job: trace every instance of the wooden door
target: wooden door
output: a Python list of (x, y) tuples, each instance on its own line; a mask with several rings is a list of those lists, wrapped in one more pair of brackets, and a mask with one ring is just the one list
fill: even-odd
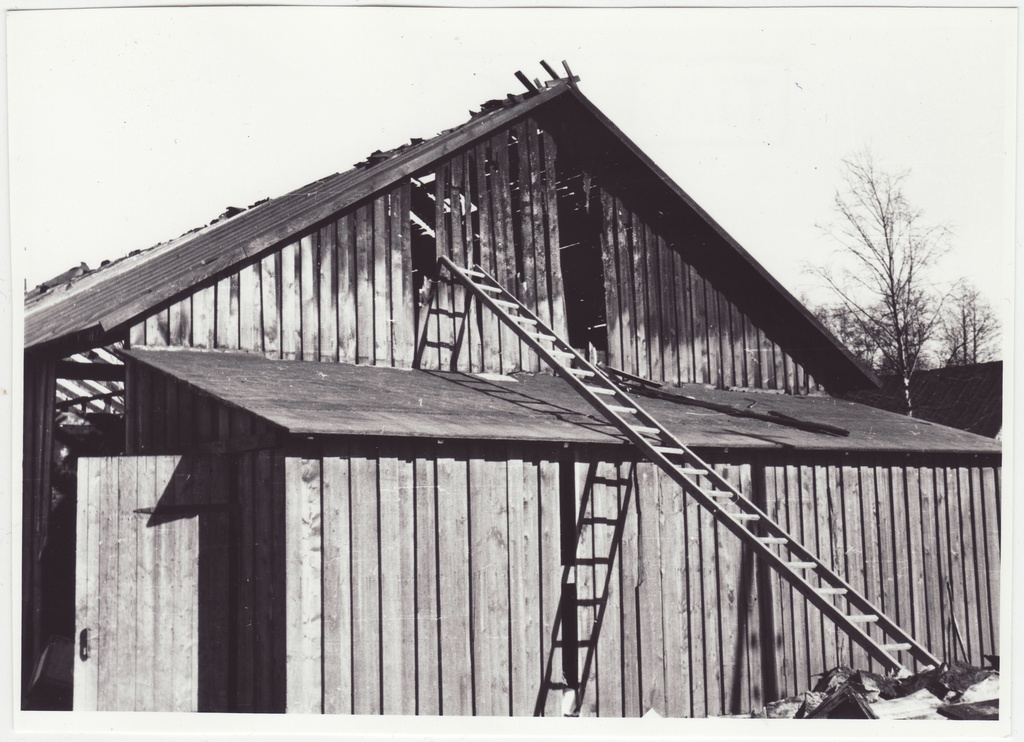
[[(194, 711), (198, 709), (201, 688), (225, 664), (219, 656), (227, 647), (217, 626), (226, 626), (213, 585), (227, 577), (227, 539), (210, 538), (209, 532), (226, 531), (226, 480), (217, 459), (174, 456), (132, 457), (86, 458), (79, 460), (76, 583), (76, 649), (74, 679), (74, 709), (110, 711)], [(203, 678), (200, 672), (200, 649), (203, 653)]]

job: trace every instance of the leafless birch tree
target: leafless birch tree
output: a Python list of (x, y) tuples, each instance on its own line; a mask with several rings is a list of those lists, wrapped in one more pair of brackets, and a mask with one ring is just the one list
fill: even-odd
[(881, 372), (895, 375), (901, 378), (908, 415), (913, 415), (914, 408), (909, 379), (923, 361), (924, 347), (934, 336), (941, 320), (942, 297), (931, 280), (929, 270), (946, 249), (948, 229), (941, 225), (925, 225), (918, 210), (912, 207), (904, 195), (904, 184), (910, 172), (889, 173), (879, 168), (870, 152), (865, 151), (843, 161), (843, 184), (834, 197), (834, 219), (822, 229), (839, 243), (834, 267), (811, 267), (811, 272), (821, 277), (838, 297), (840, 309), (857, 332), (868, 338), (875, 349), (875, 368)]

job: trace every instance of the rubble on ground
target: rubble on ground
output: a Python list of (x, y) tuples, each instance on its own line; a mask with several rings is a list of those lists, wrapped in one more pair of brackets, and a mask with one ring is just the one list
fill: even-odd
[(939, 667), (901, 678), (840, 666), (822, 674), (813, 688), (797, 695), (775, 701), (750, 714), (755, 718), (784, 719), (919, 719), (998, 720), (999, 670), (980, 668), (960, 663), (944, 664)]

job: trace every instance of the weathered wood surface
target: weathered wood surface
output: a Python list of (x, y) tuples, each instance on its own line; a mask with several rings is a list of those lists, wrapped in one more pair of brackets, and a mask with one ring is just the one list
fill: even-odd
[[(226, 706), (215, 707), (218, 691), (216, 681), (224, 676), (227, 658), (216, 649), (228, 641), (224, 619), (229, 606), (224, 599), (227, 582), (213, 582), (224, 575), (211, 565), (209, 552), (226, 533), (210, 534), (199, 522), (217, 518), (217, 506), (224, 505), (223, 491), (217, 491), (216, 461), (199, 457), (158, 456), (80, 459), (76, 578), (76, 640), (87, 631), (87, 653), (84, 658), (75, 647), (75, 710), (154, 711), (228, 710)], [(222, 631), (214, 642), (211, 632)]]
[[(760, 594), (751, 564), (738, 543), (651, 465), (617, 461), (598, 451), (573, 461), (537, 444), (355, 441), (325, 457), (289, 458), (267, 452), (236, 454), (229, 466), (216, 457), (145, 456), (81, 460), (76, 623), (91, 630), (91, 660), (76, 663), (76, 708), (283, 711), (386, 714), (562, 715), (639, 716), (651, 709), (672, 717), (739, 713), (764, 700), (765, 657), (771, 657), (782, 695), (803, 691), (824, 666), (867, 660), (795, 592), (776, 579), (769, 594)], [(998, 654), (998, 472), (989, 468), (932, 459), (842, 462), (820, 455), (789, 463), (768, 463), (763, 476), (765, 510), (942, 656), (982, 664), (982, 654)], [(752, 493), (753, 465), (735, 455), (715, 468), (747, 493)], [(567, 578), (575, 585), (577, 608), (567, 613), (562, 590)], [(565, 677), (562, 661), (573, 654), (580, 678)], [(570, 620), (580, 643), (566, 644)], [(572, 482), (568, 503), (560, 501), (565, 482)]]
[[(813, 458), (789, 467), (768, 467), (775, 475), (767, 477), (769, 503), (793, 502), (796, 497), (811, 498), (813, 507), (787, 508), (788, 525), (774, 509), (769, 511), (798, 536), (827, 563), (940, 658), (984, 664), (983, 654), (998, 654), (998, 582), (991, 573), (999, 568), (998, 543), (984, 541), (984, 535), (998, 531), (993, 504), (998, 496), (994, 470), (986, 467), (943, 467), (937, 459), (918, 460), (921, 466), (861, 465), (857, 467), (816, 466)], [(858, 668), (879, 670), (856, 645), (840, 634), (798, 595), (776, 581), (774, 605), (782, 695), (806, 688), (820, 668), (851, 662)], [(908, 656), (900, 654), (912, 671), (921, 669)], [(965, 656), (956, 633), (963, 637)]]

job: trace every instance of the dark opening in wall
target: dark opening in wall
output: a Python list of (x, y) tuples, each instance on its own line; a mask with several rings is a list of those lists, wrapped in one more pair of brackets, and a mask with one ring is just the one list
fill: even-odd
[(558, 160), (558, 186), (557, 193), (558, 225), (561, 244), (559, 253), (564, 293), (568, 340), (573, 347), (585, 351), (596, 351), (597, 360), (605, 360), (608, 347), (604, 280), (601, 247), (602, 218), (598, 190), (591, 177), (569, 156), (560, 152)]
[(435, 232), (433, 226), (435, 219), (435, 211), (433, 189), (434, 175), (430, 174), (424, 177), (412, 179), (411, 198), (411, 254), (414, 296), (420, 297), (427, 279), (434, 280), (437, 276), (437, 249)]

